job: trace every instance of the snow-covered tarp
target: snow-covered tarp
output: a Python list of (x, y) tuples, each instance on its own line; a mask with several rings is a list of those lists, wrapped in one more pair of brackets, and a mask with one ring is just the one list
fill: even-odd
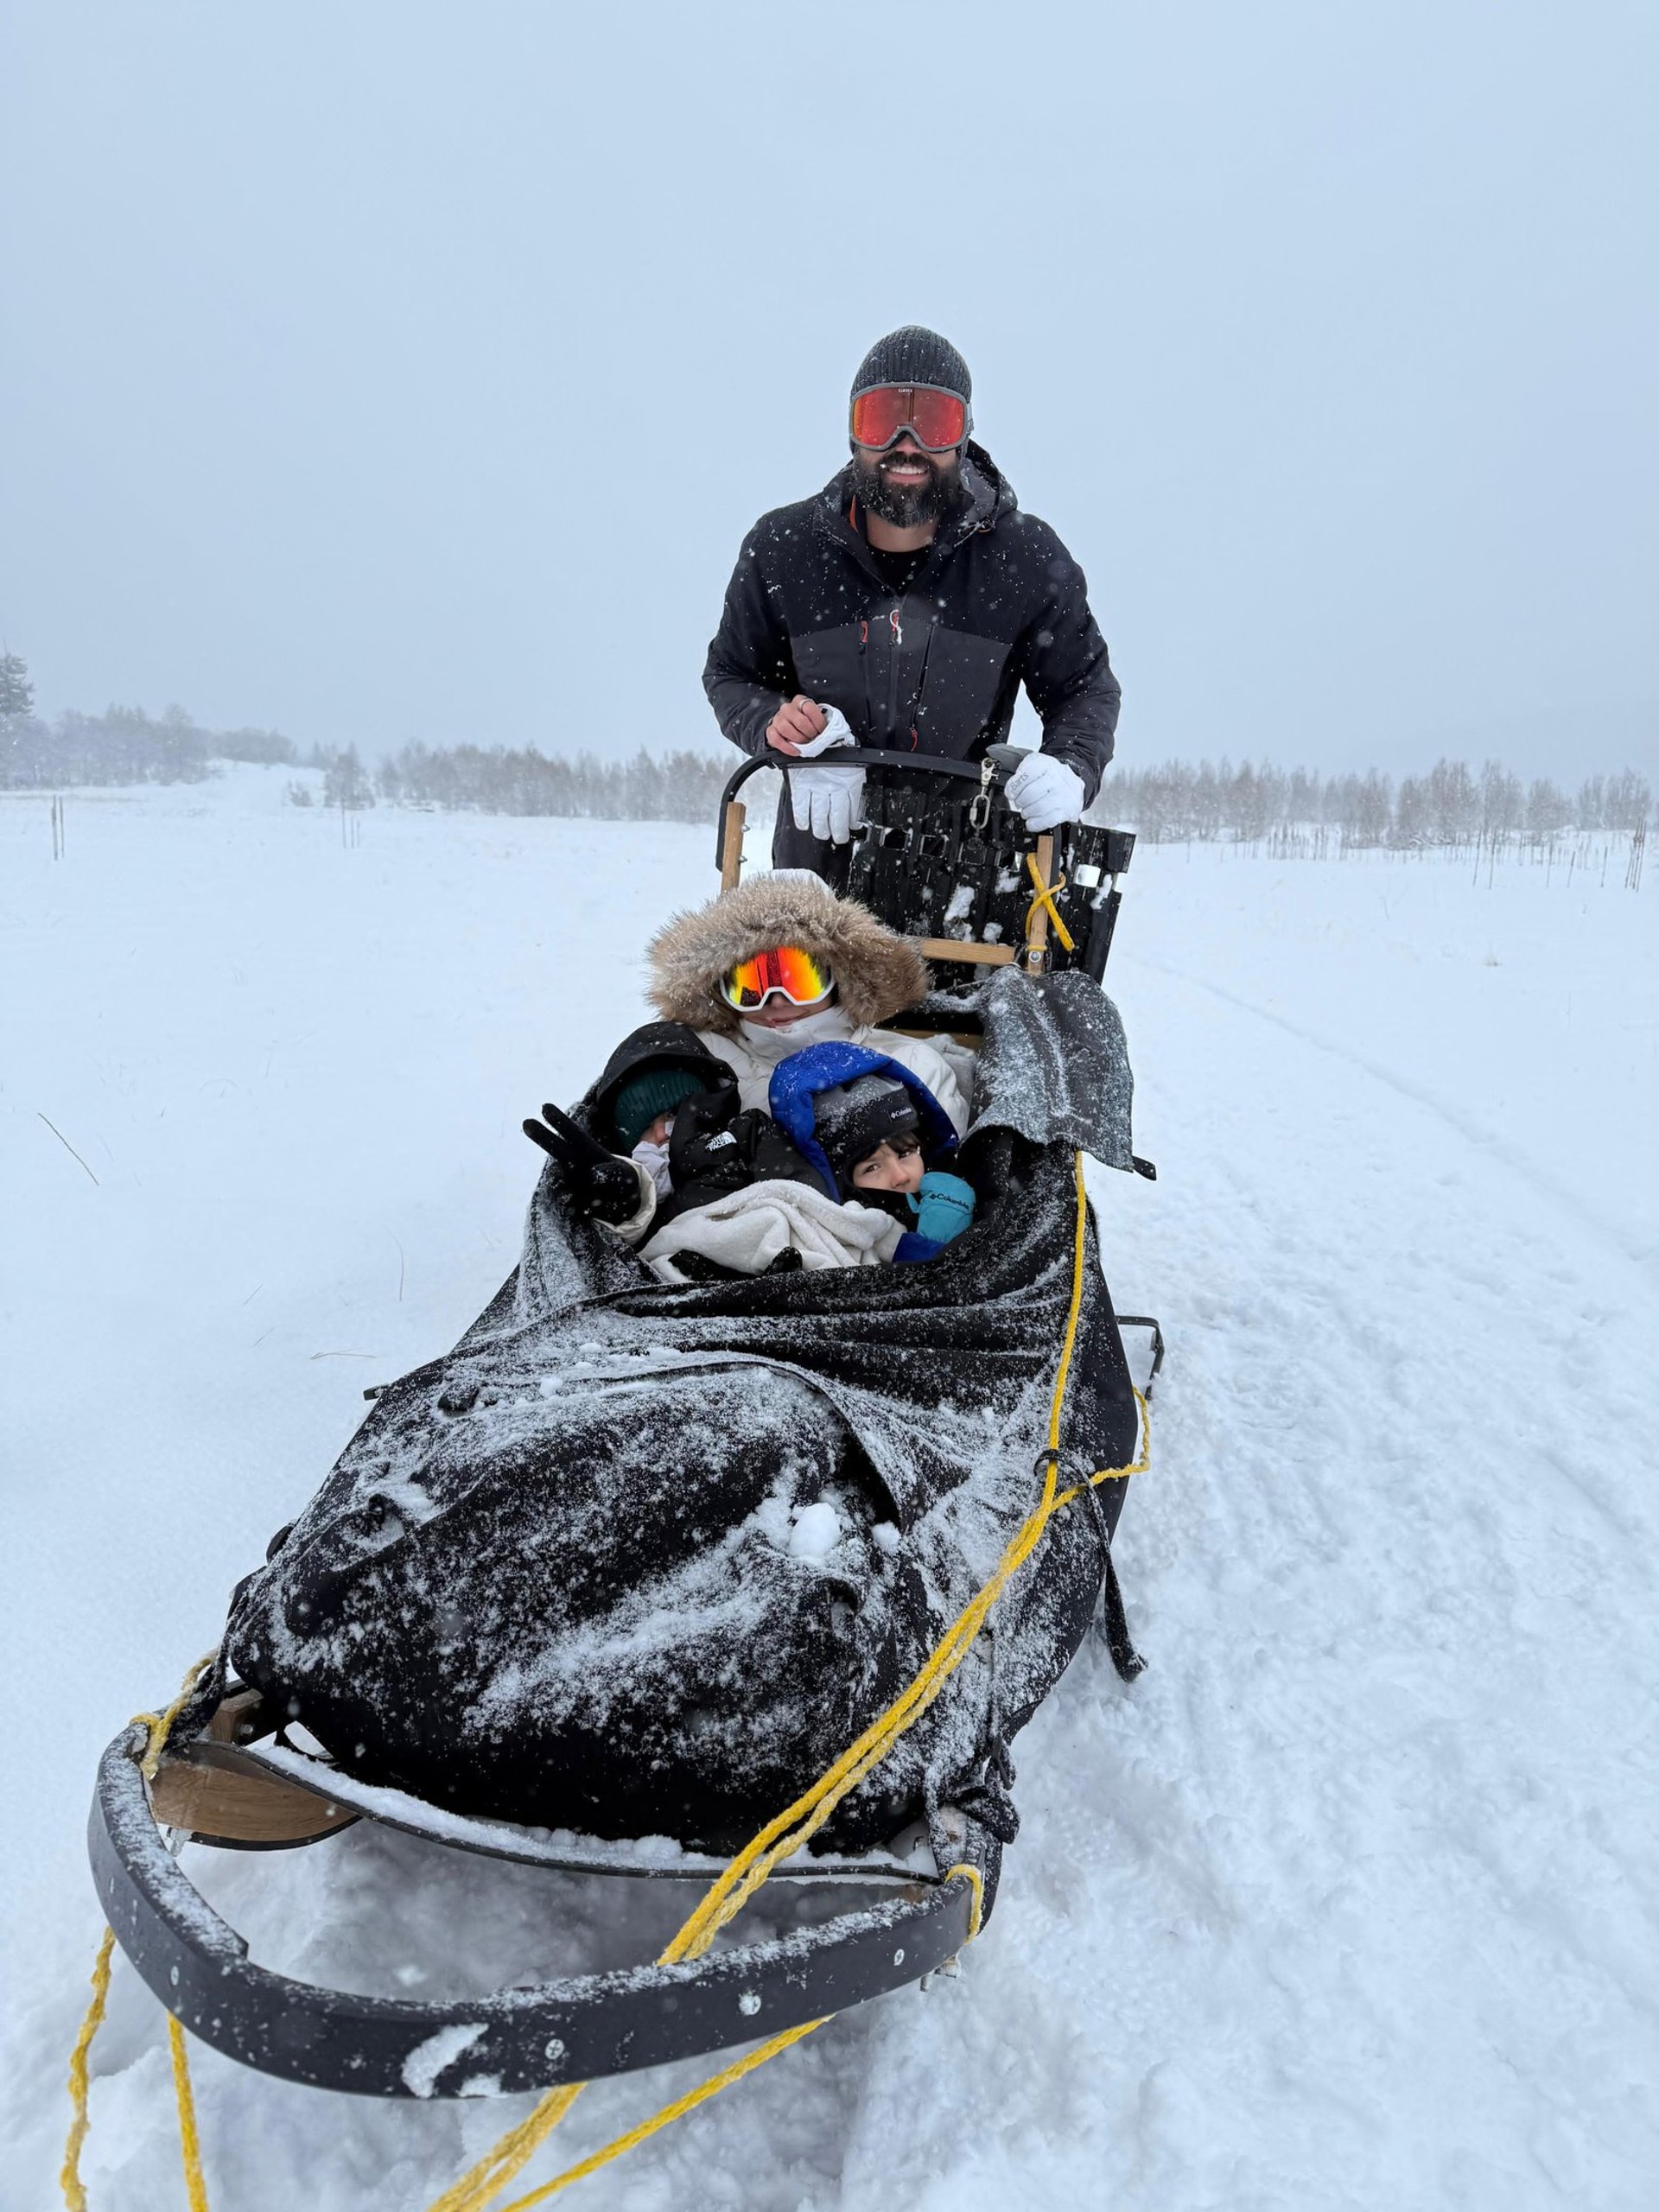
[[(1083, 976), (1032, 980), (1004, 969), (974, 994), (930, 1003), (933, 1016), (983, 1027), (973, 1124), (959, 1163), (981, 1195), (976, 1224), (935, 1262), (668, 1287), (571, 1207), (552, 1162), (534, 1194), (519, 1267), (454, 1350), (386, 1389), (316, 1497), (233, 1603), (226, 1655), (242, 1677), (274, 1694), (353, 1772), (461, 1810), (606, 1835), (667, 1834), (692, 1847), (732, 1849), (812, 1782), (909, 1681), (1033, 1507), (1073, 1280), (1077, 1149), (1128, 1166), (1130, 1077), (1116, 1010)], [(1070, 1661), (1097, 1604), (1122, 1484), (1109, 1484), (1100, 1503), (1061, 1514), (933, 1710), (838, 1813), (825, 1841), (865, 1848), (942, 1802), (975, 1805), (1006, 1830), (1006, 1745)], [(1090, 1229), (1076, 1352), (1064, 1410), (1064, 1471), (1074, 1478), (1133, 1458), (1136, 1409)]]

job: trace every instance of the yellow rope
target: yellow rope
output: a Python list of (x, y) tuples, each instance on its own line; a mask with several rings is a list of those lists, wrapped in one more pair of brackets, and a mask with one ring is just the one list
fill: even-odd
[[(809, 1790), (766, 1827), (729, 1864), (658, 1959), (660, 1965), (700, 1957), (784, 1858), (793, 1855), (823, 1826), (836, 1808), (931, 1705), (972, 1645), (992, 1607), (1039, 1540), (1052, 1516), (1095, 1484), (1143, 1471), (1147, 1463), (1147, 1408), (1137, 1391), (1141, 1448), (1136, 1460), (1122, 1467), (1097, 1471), (1062, 1494), (1057, 1490), (1059, 1444), (1065, 1398), (1081, 1311), (1085, 1268), (1087, 1204), (1080, 1154), (1074, 1154), (1075, 1216), (1070, 1306), (1050, 1408), (1045, 1480), (1040, 1502), (1010, 1541), (990, 1579), (947, 1631), (915, 1680)], [(584, 2084), (554, 2090), (475, 2167), (429, 2209), (429, 2212), (481, 2212), (565, 2116)], [(684, 2099), (501, 2212), (518, 2212), (620, 2155), (691, 2107)], [(700, 2102), (779, 2052), (808, 2030), (781, 2036), (692, 2093), (691, 2102)], [(949, 1869), (946, 1879), (966, 1876), (974, 1888), (969, 1940), (978, 1934), (984, 1891), (978, 1871), (964, 1864)]]
[(501, 2208), (501, 2212), (524, 2212), (622, 2156), (665, 2126), (730, 2086), (826, 2024), (827, 2016), (785, 2031), (594, 2152), (531, 2191)]
[(959, 1862), (948, 1869), (945, 1878), (948, 1882), (959, 1877), (967, 1879), (972, 1890), (968, 1940), (971, 1942), (977, 1937), (982, 1925), (984, 1892), (983, 1878), (980, 1869), (967, 1862)]
[(1026, 856), (1027, 867), (1037, 892), (1027, 910), (1026, 934), (1029, 943), (1033, 919), (1039, 908), (1046, 910), (1056, 934), (1066, 951), (1075, 950), (1075, 943), (1055, 903), (1056, 895), (1067, 887), (1067, 879), (1062, 874), (1052, 885), (1045, 881), (1034, 854), (1028, 852)]
[(147, 1783), (155, 1780), (166, 1742), (175, 1721), (194, 1693), (203, 1674), (212, 1666), (218, 1656), (217, 1645), (190, 1667), (175, 1697), (160, 1716), (148, 1712), (133, 1716), (130, 1725), (144, 1725), (149, 1731), (149, 1741), (141, 1764), (141, 1772)]
[(1140, 1444), (1136, 1459), (1122, 1466), (1095, 1471), (1081, 1482), (1057, 1495), (1052, 1508), (1056, 1512), (1073, 1502), (1086, 1491), (1109, 1480), (1124, 1480), (1134, 1475), (1147, 1471), (1149, 1463), (1149, 1406), (1144, 1395), (1131, 1385), (1137, 1409)]
[(429, 2208), (429, 2212), (481, 2212), (523, 2167), (543, 2139), (558, 2126), (588, 2084), (579, 2082), (559, 2087), (543, 2097), (523, 2122), (507, 2132), (475, 2166), (464, 2174)]
[(68, 2084), (73, 2113), (59, 2180), (68, 2212), (86, 2212), (86, 2196), (79, 2175), (79, 2157), (89, 2127), (89, 2084), (88, 2064), (91, 2046), (105, 2013), (110, 1985), (115, 1938), (113, 1929), (105, 1926), (91, 1979), (93, 1995), (84, 2018), (71, 2056)]
[(167, 2022), (180, 2131), (181, 2149), (189, 2212), (209, 2212), (189, 2069), (186, 2034), (181, 2021), (169, 2012)]
[[(106, 2011), (115, 1938), (112, 1929), (105, 1928), (92, 1979), (94, 1994), (72, 2051), (68, 2082), (73, 2116), (59, 2180), (68, 2212), (86, 2212), (86, 2197), (79, 2174), (79, 2157), (89, 2127), (89, 2051)], [(191, 2212), (209, 2212), (184, 2030), (175, 2016), (168, 2014), (168, 2035), (188, 2200)], [(174, 1700), (160, 1713), (141, 1713), (129, 1725), (146, 1726), (149, 1737), (140, 1770), (147, 1783), (154, 1781), (170, 1729), (219, 1652), (217, 1646), (190, 1667)]]

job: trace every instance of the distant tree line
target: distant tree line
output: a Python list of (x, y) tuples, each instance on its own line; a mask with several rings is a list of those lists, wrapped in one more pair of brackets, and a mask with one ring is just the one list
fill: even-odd
[(1091, 818), (1135, 829), (1149, 842), (1255, 842), (1310, 826), (1332, 831), (1343, 848), (1419, 849), (1471, 846), (1481, 842), (1546, 843), (1568, 831), (1632, 834), (1644, 829), (1654, 811), (1649, 780), (1633, 770), (1586, 779), (1571, 796), (1548, 777), (1527, 783), (1494, 761), (1473, 773), (1465, 762), (1440, 760), (1427, 774), (1395, 779), (1379, 771), (1326, 776), (1314, 770), (1232, 763), (1178, 762), (1111, 770), (1090, 811)]
[(0, 652), (0, 788), (57, 790), (87, 785), (194, 782), (208, 777), (219, 760), (322, 770), (322, 790), (296, 778), (288, 787), (295, 804), (354, 809), (385, 803), (509, 814), (697, 822), (709, 819), (732, 764), (688, 748), (609, 763), (586, 753), (550, 757), (532, 749), (410, 744), (374, 772), (365, 768), (355, 747), (315, 747), (304, 756), (283, 734), (258, 728), (209, 730), (176, 705), (154, 718), (140, 708), (112, 705), (99, 716), (68, 709), (49, 722), (35, 715), (27, 665), (16, 655)]
[(626, 762), (603, 761), (587, 753), (550, 757), (532, 749), (485, 748), (467, 745), (441, 749), (411, 744), (382, 765), (374, 779), (379, 797), (387, 803), (516, 815), (588, 817), (600, 819), (701, 822), (710, 820), (734, 762), (688, 748), (653, 755), (642, 749)]
[(10, 653), (0, 655), (0, 787), (59, 790), (79, 785), (192, 782), (207, 778), (215, 760), (280, 765), (298, 760), (293, 742), (275, 731), (251, 728), (214, 731), (202, 728), (181, 707), (170, 706), (156, 719), (140, 708), (112, 704), (99, 716), (67, 709), (49, 723), (34, 714), (34, 692), (22, 659)]
[[(76, 785), (201, 780), (220, 760), (322, 770), (321, 804), (351, 809), (385, 804), (514, 815), (700, 823), (711, 820), (733, 760), (686, 748), (612, 763), (587, 753), (550, 756), (531, 748), (408, 746), (371, 772), (354, 748), (314, 748), (304, 758), (283, 734), (265, 729), (207, 730), (176, 705), (154, 719), (140, 709), (112, 705), (99, 717), (67, 710), (49, 725), (36, 716), (26, 664), (14, 654), (0, 653), (0, 787), (58, 790)], [(1112, 768), (1090, 815), (1135, 830), (1150, 842), (1256, 842), (1312, 830), (1338, 848), (1427, 849), (1522, 842), (1542, 845), (1567, 832), (1636, 835), (1654, 813), (1650, 783), (1635, 770), (1585, 779), (1572, 794), (1548, 777), (1527, 783), (1494, 761), (1474, 772), (1462, 761), (1440, 760), (1427, 773), (1395, 779), (1377, 770), (1336, 774), (1224, 760)], [(296, 779), (289, 793), (302, 806), (315, 803), (315, 786)]]

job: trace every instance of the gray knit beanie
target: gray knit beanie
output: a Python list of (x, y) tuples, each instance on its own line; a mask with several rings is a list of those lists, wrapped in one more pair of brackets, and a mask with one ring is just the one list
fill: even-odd
[(943, 389), (970, 403), (972, 395), (971, 376), (963, 356), (944, 337), (923, 326), (908, 325), (890, 333), (869, 349), (854, 379), (850, 397), (879, 386), (921, 385)]

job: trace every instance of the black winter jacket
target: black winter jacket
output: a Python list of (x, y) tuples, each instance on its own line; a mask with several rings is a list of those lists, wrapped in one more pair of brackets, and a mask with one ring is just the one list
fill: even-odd
[(775, 1121), (760, 1109), (740, 1109), (734, 1077), (725, 1089), (686, 1098), (677, 1109), (668, 1147), (672, 1198), (658, 1207), (657, 1224), (759, 1183), (772, 1180), (799, 1181), (823, 1192), (824, 1185)]
[(883, 584), (855, 516), (850, 463), (817, 497), (766, 514), (746, 537), (705, 665), (703, 685), (725, 735), (750, 753), (764, 750), (766, 728), (782, 701), (799, 692), (842, 709), (861, 745), (975, 759), (1007, 734), (1020, 681), (1044, 723), (1043, 748), (1075, 769), (1091, 799), (1112, 753), (1121, 690), (1087, 601), (1085, 577), (1052, 529), (1020, 509), (1013, 493), (982, 449), (970, 442), (962, 467), (967, 508), (941, 527), (921, 569), (901, 594)]

